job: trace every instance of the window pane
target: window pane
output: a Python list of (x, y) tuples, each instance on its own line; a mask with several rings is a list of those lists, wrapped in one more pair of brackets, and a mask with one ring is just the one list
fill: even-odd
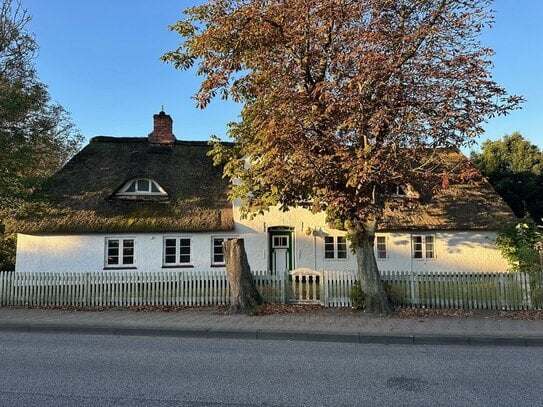
[(168, 247), (174, 247), (175, 249), (176, 245), (176, 239), (165, 239), (165, 246)]
[(169, 263), (175, 263), (175, 259), (176, 259), (175, 255), (166, 255), (165, 258), (165, 263), (171, 264)]
[(119, 257), (117, 256), (109, 256), (108, 254), (107, 260), (107, 264), (110, 265), (117, 265), (119, 262)]
[(222, 246), (222, 242), (225, 240), (222, 238), (214, 238), (213, 241), (213, 253), (212, 262), (215, 263), (224, 263), (224, 255)]
[(154, 182), (151, 182), (151, 192), (155, 193), (159, 193), (160, 192), (158, 188)]
[(138, 192), (149, 192), (150, 188), (149, 181), (144, 179), (142, 180), (138, 180), (137, 183), (137, 188)]
[(134, 260), (133, 256), (123, 256), (123, 264), (133, 264), (133, 258)]
[(331, 236), (325, 236), (324, 240), (325, 242), (325, 258), (330, 259), (334, 258), (334, 238)]
[(337, 257), (342, 259), (347, 258), (347, 247), (346, 238), (342, 236), (338, 236), (337, 239)]
[(425, 243), (426, 258), (434, 258), (434, 237), (432, 236), (426, 236)]
[(134, 240), (132, 239), (124, 239), (123, 242), (123, 246), (126, 247), (133, 247), (134, 245)]
[(134, 181), (126, 190), (126, 192), (136, 192), (136, 182)]
[(413, 236), (413, 257), (418, 259), (422, 259), (423, 258), (422, 245), (422, 236)]
[(174, 255), (175, 257), (176, 252), (176, 248), (174, 247), (166, 247), (165, 250), (165, 254), (168, 255)]
[(119, 264), (119, 240), (108, 240), (107, 243), (107, 265), (115, 265)]
[(376, 237), (377, 257), (379, 259), (384, 259), (387, 257), (386, 248), (386, 237), (382, 236), (378, 236)]
[(190, 263), (190, 256), (191, 250), (190, 248), (191, 240), (187, 238), (182, 238), (178, 240), (180, 245), (179, 250), (180, 255), (179, 258), (179, 262), (183, 264), (184, 263)]

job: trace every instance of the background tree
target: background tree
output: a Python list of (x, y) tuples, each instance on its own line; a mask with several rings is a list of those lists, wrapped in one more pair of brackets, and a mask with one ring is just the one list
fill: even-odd
[(203, 5), (186, 9), (186, 17), (170, 27), (184, 38), (179, 48), (162, 56), (177, 68), (188, 69), (197, 64), (197, 73), (204, 77), (194, 100), (202, 109), (217, 95), (243, 103), (241, 121), (230, 124), (229, 134), (236, 143), (230, 150), (217, 143), (215, 147), (215, 160), (226, 162), (225, 175), (242, 181), (233, 186), (232, 197), (242, 197), (244, 213), (259, 213), (275, 203), (282, 207), (301, 206), (316, 211), (324, 210), (331, 222), (347, 231), (358, 262), (358, 272), (369, 313), (389, 313), (390, 307), (382, 286), (373, 250), (374, 236), (386, 202), (399, 185), (412, 184), (418, 189), (431, 191), (466, 173), (460, 167), (453, 171), (442, 164), (436, 151), (470, 144), (482, 131), (481, 124), (490, 116), (506, 113), (517, 106), (521, 99), (507, 95), (505, 90), (494, 82), (489, 71), (492, 51), (481, 46), (478, 37), (481, 30), (493, 22), (488, 0), (209, 0)]
[(66, 111), (59, 105), (51, 102), (46, 86), (38, 80), (33, 62), (37, 49), (35, 38), (26, 28), (30, 18), (19, 2), (8, 0), (2, 0), (0, 7), (0, 190), (0, 270), (13, 268), (15, 243), (13, 235), (5, 233), (5, 222), (24, 202), (27, 197), (66, 161), (80, 146), (81, 136), (75, 129)]
[(510, 135), (505, 135), (502, 139), (494, 141), (487, 140), (482, 144), (480, 152), (472, 152), (471, 157), (473, 161), (481, 170), (496, 190), (508, 204), (519, 218), (529, 215), (541, 225), (543, 214), (543, 152), (519, 133), (516, 132)]
[(508, 225), (504, 225), (503, 229), (498, 233), (496, 243), (509, 264), (510, 271), (527, 273), (530, 278), (530, 296), (533, 306), (537, 309), (543, 305), (543, 234), (540, 227), (530, 218), (525, 217), (516, 223)]

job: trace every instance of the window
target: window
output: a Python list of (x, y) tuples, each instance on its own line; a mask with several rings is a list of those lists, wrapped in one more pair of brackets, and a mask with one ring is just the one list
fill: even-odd
[(384, 236), (377, 236), (376, 239), (376, 255), (377, 259), (386, 259), (387, 257), (387, 244), (386, 237)]
[(418, 259), (431, 259), (435, 258), (434, 240), (434, 236), (413, 236), (413, 258)]
[(191, 237), (165, 237), (164, 240), (164, 260), (163, 262), (165, 266), (182, 266), (191, 264)]
[(325, 259), (347, 259), (347, 244), (345, 236), (324, 236), (324, 243)]
[(272, 244), (272, 248), (288, 248), (288, 236), (284, 236), (278, 235), (280, 236), (273, 236)]
[(117, 193), (117, 195), (125, 196), (136, 195), (157, 195), (164, 196), (168, 194), (165, 191), (157, 182), (150, 179), (141, 178), (139, 179), (131, 180), (124, 185)]
[(212, 237), (212, 255), (211, 264), (215, 266), (221, 266), (225, 264), (225, 258), (223, 249), (222, 244), (225, 240), (230, 240), (234, 238), (216, 237)]
[(416, 199), (420, 198), (420, 193), (415, 190), (411, 184), (407, 184), (403, 185), (398, 185), (396, 186), (392, 195), (393, 197), (402, 198), (407, 198)]
[(131, 266), (135, 264), (134, 253), (134, 239), (130, 239), (108, 238), (106, 241), (106, 267), (116, 267)]
[(405, 187), (400, 185), (397, 185), (396, 188), (394, 195), (397, 196), (403, 196), (405, 197), (407, 195), (405, 191)]

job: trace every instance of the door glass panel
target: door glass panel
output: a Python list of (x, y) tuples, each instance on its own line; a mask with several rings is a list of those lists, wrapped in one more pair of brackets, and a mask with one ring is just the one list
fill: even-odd
[(273, 248), (288, 248), (288, 237), (286, 236), (273, 236), (273, 240), (272, 245)]

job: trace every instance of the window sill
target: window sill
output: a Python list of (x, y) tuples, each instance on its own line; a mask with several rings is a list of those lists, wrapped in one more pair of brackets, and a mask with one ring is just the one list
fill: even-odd
[(210, 267), (214, 268), (225, 267), (225, 264), (211, 264)]
[(125, 266), (127, 267), (123, 266), (114, 267), (112, 266), (107, 266), (102, 269), (104, 270), (136, 270), (137, 268), (138, 267), (134, 267), (130, 266), (131, 267)]
[(194, 268), (194, 266), (192, 265), (163, 265), (162, 268), (165, 269), (183, 268)]

